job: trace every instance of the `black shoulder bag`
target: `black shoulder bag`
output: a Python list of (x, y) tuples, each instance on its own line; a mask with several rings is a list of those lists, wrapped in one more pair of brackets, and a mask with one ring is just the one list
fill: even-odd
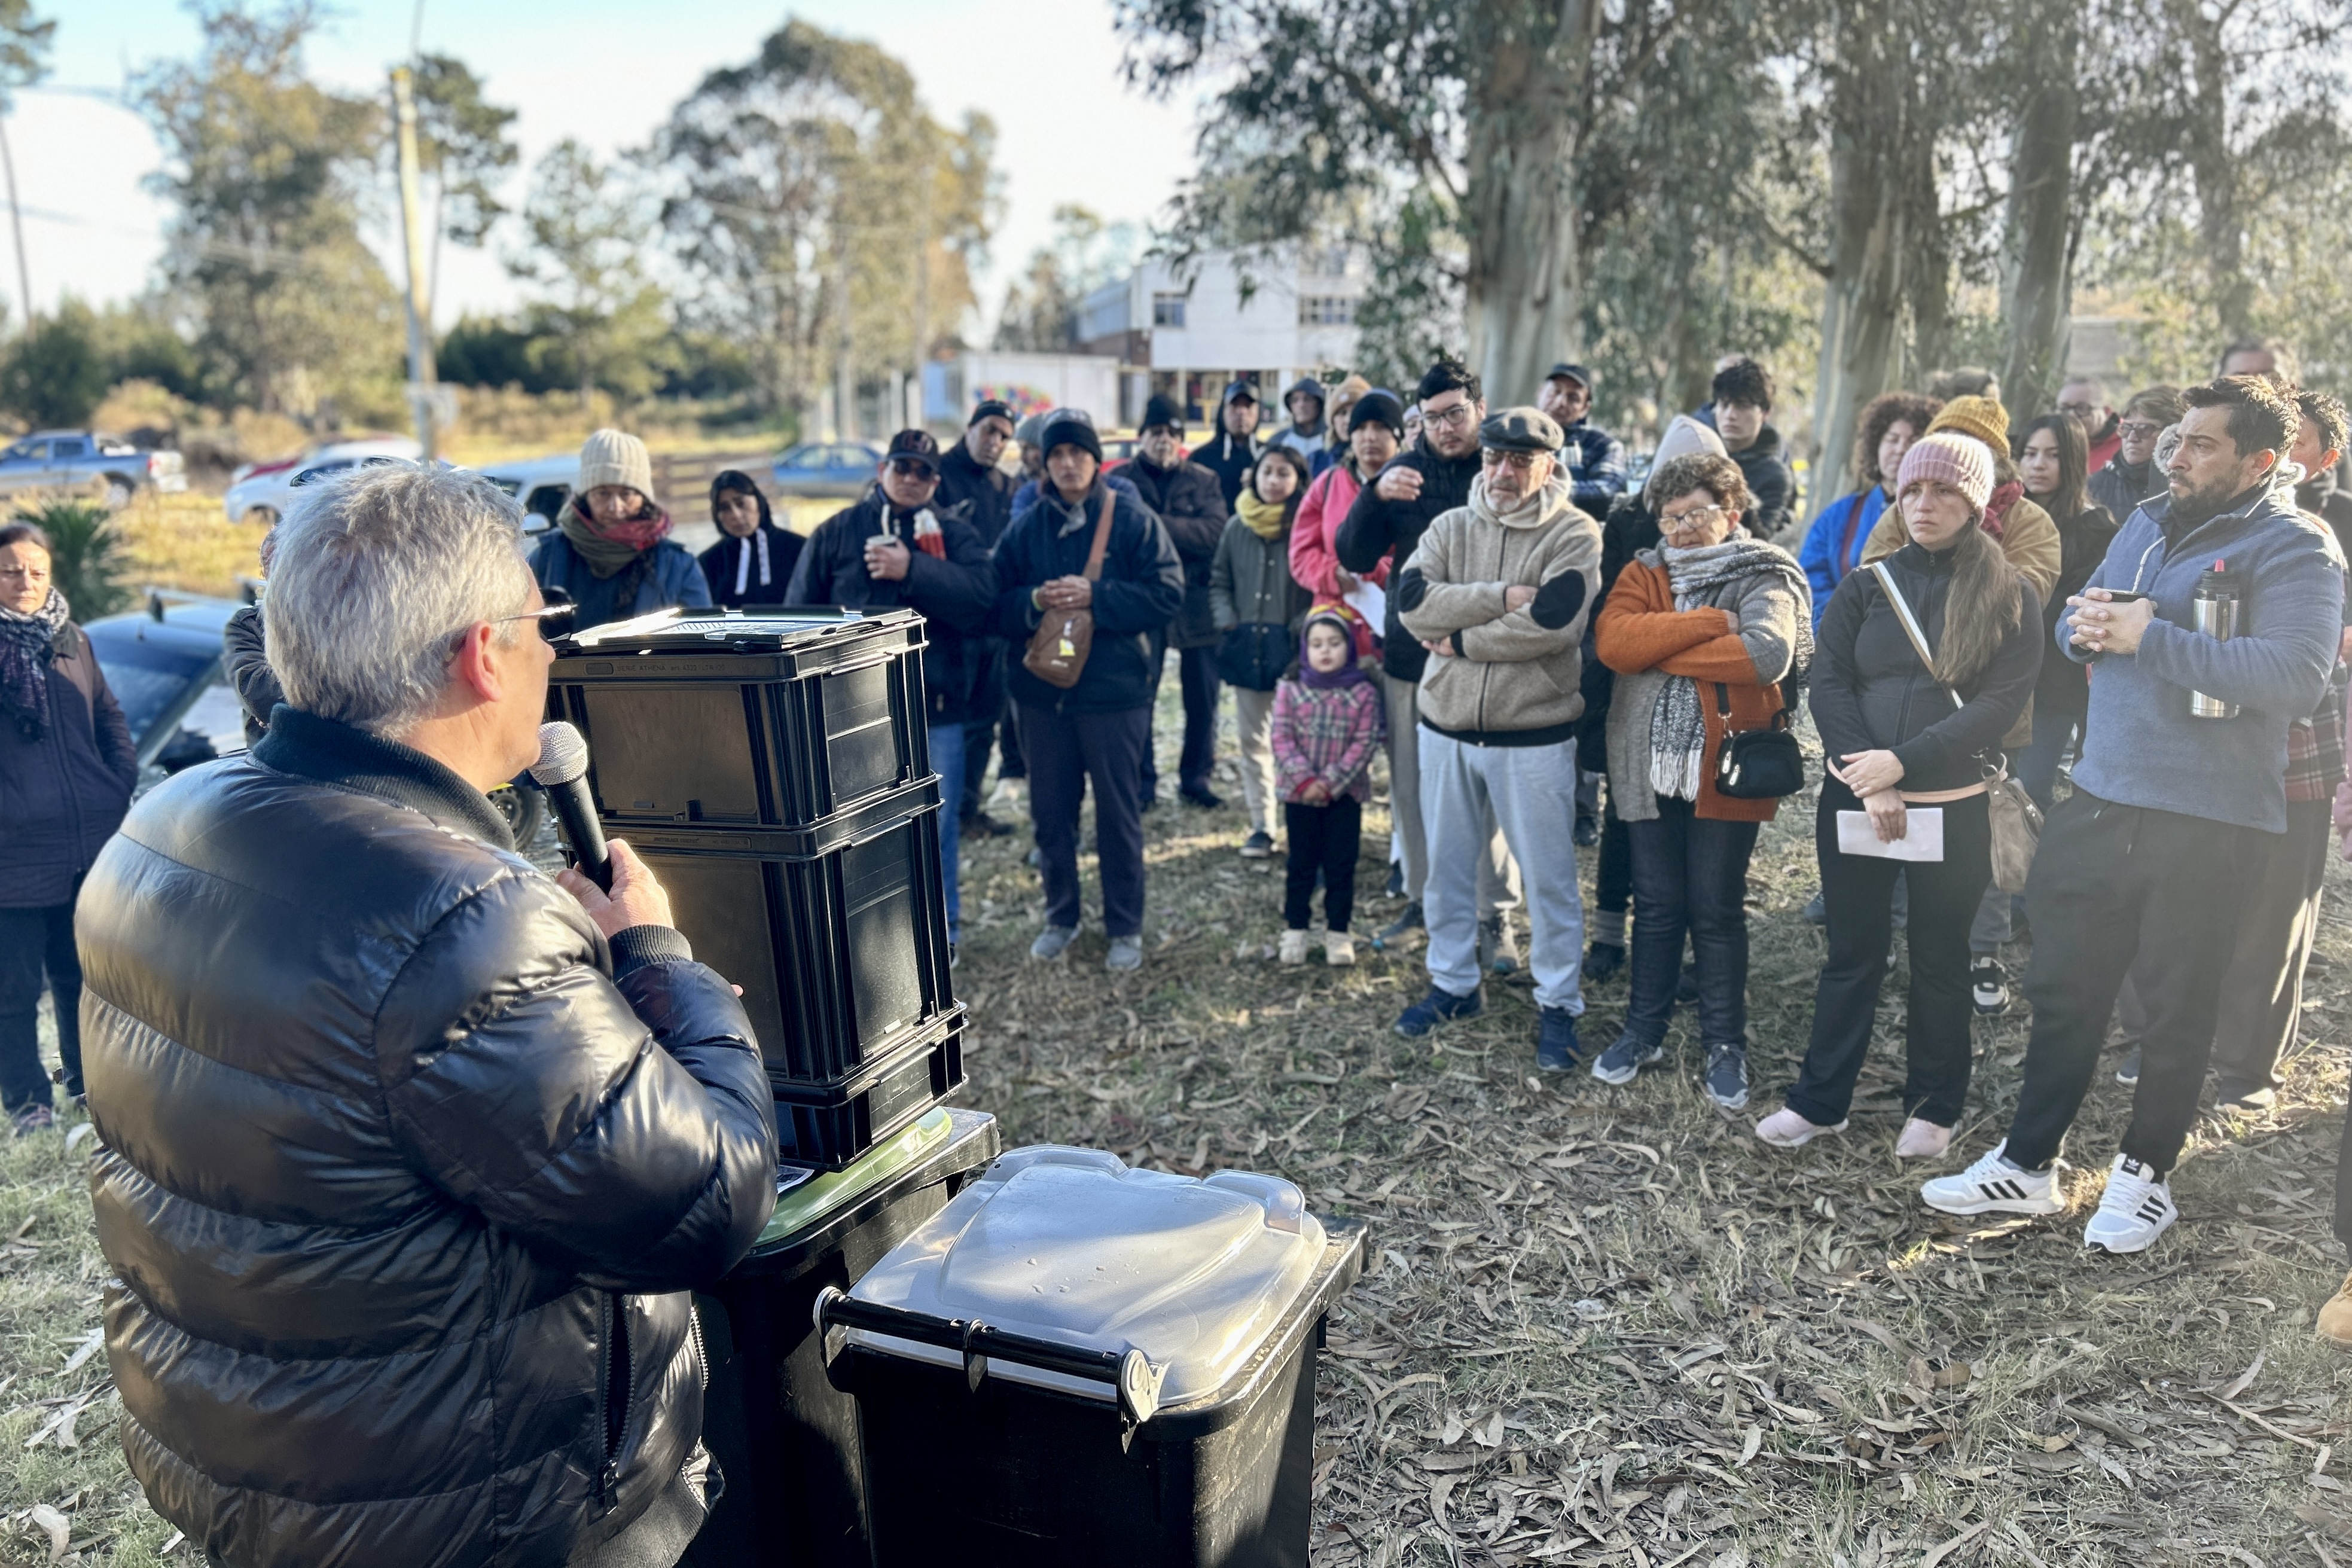
[(1715, 682), (1718, 712), (1727, 730), (1717, 755), (1715, 784), (1718, 794), (1729, 799), (1778, 799), (1799, 792), (1807, 784), (1801, 748), (1792, 731), (1787, 688), (1782, 686), (1783, 705), (1766, 728), (1734, 732), (1730, 731), (1727, 685)]

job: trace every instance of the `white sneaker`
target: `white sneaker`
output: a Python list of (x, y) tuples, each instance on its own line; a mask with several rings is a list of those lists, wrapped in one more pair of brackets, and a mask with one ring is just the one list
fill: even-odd
[(1278, 951), (1278, 963), (1285, 966), (1304, 965), (1307, 957), (1308, 932), (1303, 930), (1286, 929), (1280, 934)]
[(1326, 965), (1330, 966), (1352, 966), (1357, 961), (1352, 933), (1327, 933), (1323, 945)]
[(1759, 1139), (1775, 1147), (1786, 1149), (1801, 1148), (1817, 1137), (1826, 1134), (1843, 1133), (1850, 1124), (1844, 1121), (1832, 1125), (1815, 1124), (1791, 1109), (1784, 1108), (1758, 1122), (1754, 1131)]
[(1940, 1158), (1948, 1149), (1956, 1130), (1914, 1117), (1907, 1120), (1900, 1134), (1895, 1152), (1897, 1159), (1925, 1159)]
[(2104, 1196), (2084, 1230), (2084, 1246), (2120, 1254), (2141, 1252), (2152, 1245), (2179, 1216), (2167, 1181), (2148, 1167), (2128, 1156), (2118, 1154), (2113, 1164)]
[(1993, 1212), (2034, 1215), (2053, 1215), (2066, 1208), (2065, 1195), (2059, 1190), (2057, 1176), (2063, 1163), (2054, 1162), (2049, 1171), (2027, 1171), (2005, 1157), (2005, 1140), (1961, 1173), (1927, 1181), (1921, 1188), (1922, 1200), (1931, 1208), (1956, 1215), (1972, 1215)]
[(1017, 779), (1000, 779), (994, 786), (985, 804), (987, 808), (1004, 809), (1019, 809), (1025, 802), (1025, 780)]

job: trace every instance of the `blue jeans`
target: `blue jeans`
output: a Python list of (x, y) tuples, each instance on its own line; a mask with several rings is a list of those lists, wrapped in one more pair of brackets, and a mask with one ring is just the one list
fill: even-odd
[(1744, 910), (1748, 868), (1759, 834), (1759, 823), (1698, 819), (1692, 801), (1657, 797), (1655, 818), (1623, 824), (1631, 842), (1633, 917), (1630, 959), (1630, 995), (1623, 1026), (1626, 1034), (1649, 1045), (1662, 1041), (1673, 1014), (1686, 933), (1696, 957), (1701, 1042), (1706, 1046), (1745, 1045), (1745, 994), (1748, 960), (1748, 936)]
[(964, 781), (967, 731), (961, 722), (931, 723), (927, 731), (932, 768), (940, 780), (940, 791), (943, 805), (940, 813), (941, 861), (948, 928), (950, 943), (960, 941), (959, 858), (961, 829), (960, 807)]

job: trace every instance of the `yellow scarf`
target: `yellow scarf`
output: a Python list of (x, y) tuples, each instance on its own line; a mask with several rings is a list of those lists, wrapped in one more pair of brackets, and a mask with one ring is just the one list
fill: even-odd
[(1236, 512), (1248, 529), (1263, 540), (1271, 542), (1284, 536), (1289, 521), (1289, 502), (1274, 503), (1264, 500), (1249, 489), (1244, 488), (1236, 497)]

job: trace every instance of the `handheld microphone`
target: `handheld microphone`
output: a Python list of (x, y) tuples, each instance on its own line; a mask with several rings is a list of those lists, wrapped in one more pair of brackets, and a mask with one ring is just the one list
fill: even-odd
[(605, 841), (586, 779), (588, 751), (584, 739), (572, 723), (559, 721), (543, 723), (540, 731), (541, 752), (530, 770), (532, 779), (547, 792), (579, 869), (601, 889), (610, 891), (612, 868)]

